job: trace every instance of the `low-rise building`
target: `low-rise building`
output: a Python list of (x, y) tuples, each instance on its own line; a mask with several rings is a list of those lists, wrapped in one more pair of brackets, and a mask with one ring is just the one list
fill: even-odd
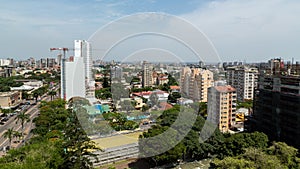
[(22, 97), (21, 92), (17, 91), (11, 91), (9, 92), (0, 92), (0, 104), (1, 108), (6, 109), (14, 108), (18, 106), (22, 101)]

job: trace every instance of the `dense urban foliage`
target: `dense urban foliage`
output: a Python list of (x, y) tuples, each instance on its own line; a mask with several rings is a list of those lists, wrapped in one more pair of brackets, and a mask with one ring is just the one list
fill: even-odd
[(254, 146), (246, 146), (249, 148), (244, 148), (242, 153), (238, 155), (234, 156), (228, 156), (221, 160), (216, 158), (212, 163), (212, 167), (224, 169), (234, 168), (265, 169), (269, 168), (272, 169), (276, 168), (281, 169), (290, 169), (295, 168), (295, 169), (300, 167), (300, 158), (297, 157), (297, 149), (293, 148), (282, 142), (273, 142), (271, 146), (267, 148), (263, 147), (258, 148)]
[[(300, 163), (299, 158), (297, 158), (297, 149), (280, 142), (275, 142), (269, 147), (269, 142), (268, 138), (265, 134), (258, 132), (250, 133), (224, 134), (220, 133), (218, 129), (216, 129), (212, 136), (203, 143), (199, 142), (199, 134), (203, 128), (205, 121), (202, 116), (197, 116), (197, 119), (189, 133), (184, 138), (184, 139), (173, 148), (159, 155), (145, 159), (153, 166), (168, 164), (172, 163), (175, 164), (179, 161), (188, 161), (199, 160), (207, 158), (213, 158), (212, 166), (216, 168), (292, 168), (300, 168)], [(146, 132), (144, 132), (141, 138), (148, 138), (156, 136), (168, 130), (176, 119), (180, 110), (176, 106), (173, 108), (163, 112), (163, 114), (158, 118), (157, 125), (153, 127)], [(197, 106), (206, 107), (203, 103)], [(145, 147), (140, 147), (140, 150), (145, 150)], [(201, 110), (199, 110), (199, 114), (203, 114)], [(150, 146), (148, 150), (148, 151), (152, 151)], [(175, 131), (173, 132), (177, 133), (180, 131)], [(145, 146), (145, 143), (140, 145)], [(196, 106), (195, 104), (190, 106)]]
[(115, 130), (117, 131), (126, 130), (132, 130), (138, 128), (139, 124), (134, 121), (130, 120), (127, 120), (126, 116), (123, 114), (115, 112), (110, 112), (108, 113), (104, 113), (103, 116), (105, 119), (105, 120), (109, 121), (110, 126)]
[(15, 81), (18, 79), (24, 78), (21, 76), (12, 76), (10, 77), (0, 77), (0, 92), (5, 92), (10, 91), (10, 87), (18, 87), (23, 85), (23, 83), (21, 82)]
[(9, 169), (14, 168), (35, 169), (45, 168), (43, 169), (52, 168), (92, 168), (91, 158), (95, 156), (92, 151), (99, 150), (95, 145), (95, 143), (90, 140), (82, 128), (76, 115), (72, 109), (65, 109), (66, 103), (62, 100), (58, 99), (50, 102), (42, 102), (40, 106), (40, 115), (34, 120), (36, 127), (32, 132), (36, 135), (25, 145), (17, 149), (11, 149), (6, 156), (0, 158), (0, 162), (1, 168), (5, 168)]

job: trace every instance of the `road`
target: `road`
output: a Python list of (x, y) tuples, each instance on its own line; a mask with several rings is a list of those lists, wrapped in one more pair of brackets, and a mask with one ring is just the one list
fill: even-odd
[[(9, 141), (8, 139), (3, 137), (2, 135), (6, 132), (7, 129), (12, 128), (16, 131), (22, 132), (22, 129), (21, 124), (19, 121), (17, 124), (16, 115), (15, 115), (11, 117), (10, 118), (5, 124), (0, 127), (0, 149), (9, 145)], [(30, 108), (24, 113), (29, 115), (30, 122), (25, 123), (24, 126), (24, 131), (25, 135), (24, 136), (24, 140), (27, 140), (33, 135), (29, 134), (29, 133), (34, 126), (34, 124), (32, 121), (38, 114), (39, 110), (38, 107), (40, 103), (39, 101), (36, 105), (30, 107)], [(41, 100), (46, 101), (50, 101), (50, 96), (44, 95)], [(18, 147), (22, 144), (21, 143), (13, 144), (12, 142), (12, 147)], [(2, 155), (4, 154), (0, 154), (0, 156)]]

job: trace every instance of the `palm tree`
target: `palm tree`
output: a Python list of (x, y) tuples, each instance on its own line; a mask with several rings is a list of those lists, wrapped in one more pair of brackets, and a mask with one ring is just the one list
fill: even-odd
[(56, 94), (56, 91), (52, 90), (47, 93), (51, 96), (51, 102), (53, 100), (53, 96), (57, 95)]
[(4, 115), (5, 113), (5, 117), (6, 116), (14, 111), (11, 109), (2, 109), (1, 107), (1, 111)]
[(29, 98), (29, 94), (25, 91), (23, 91), (22, 94), (22, 99), (28, 99)]
[(3, 135), (3, 137), (9, 139), (9, 148), (11, 146), (11, 142), (14, 134), (14, 132), (13, 128), (11, 128), (7, 129), (7, 130)]
[(18, 139), (18, 141), (20, 141), (23, 135), (21, 132), (15, 131), (14, 130), (13, 137), (14, 137)]
[(37, 100), (40, 94), (39, 93), (36, 89), (33, 93), (33, 96), (35, 99), (37, 103)]
[(26, 112), (21, 112), (20, 115), (19, 113), (15, 119), (17, 119), (16, 123), (18, 123), (18, 121), (20, 121), (22, 126), (22, 134), (24, 131), (23, 132), (25, 122), (29, 122), (30, 120), (29, 115), (27, 114), (24, 113)]

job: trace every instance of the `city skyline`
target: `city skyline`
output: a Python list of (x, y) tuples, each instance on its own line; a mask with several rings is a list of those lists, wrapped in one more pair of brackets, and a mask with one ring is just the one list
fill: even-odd
[(299, 29), (300, 25), (297, 19), (300, 14), (298, 10), (300, 6), (300, 2), (292, 0), (284, 0), (266, 1), (262, 2), (257, 0), (245, 1), (230, 0), (218, 1), (210, 1), (206, 0), (201, 2), (193, 1), (184, 2), (180, 1), (169, 1), (159, 2), (154, 0), (144, 1), (103, 1), (99, 0), (89, 1), (48, 1), (41, 3), (31, 0), (29, 1), (15, 1), (2, 3), (1, 18), (0, 16), (1, 32), (0, 30), (2, 49), (0, 52), (0, 58), (13, 58), (17, 60), (26, 59), (30, 57), (39, 58), (52, 57), (56, 57), (56, 53), (50, 53), (48, 48), (57, 46), (66, 47), (72, 47), (72, 42), (76, 39), (87, 39), (100, 28), (106, 24), (119, 18), (139, 12), (157, 12), (170, 14), (183, 18), (201, 30), (211, 41), (214, 45), (222, 61), (236, 61), (257, 62), (280, 57), (286, 60), (299, 60), (298, 47), (299, 41)]

